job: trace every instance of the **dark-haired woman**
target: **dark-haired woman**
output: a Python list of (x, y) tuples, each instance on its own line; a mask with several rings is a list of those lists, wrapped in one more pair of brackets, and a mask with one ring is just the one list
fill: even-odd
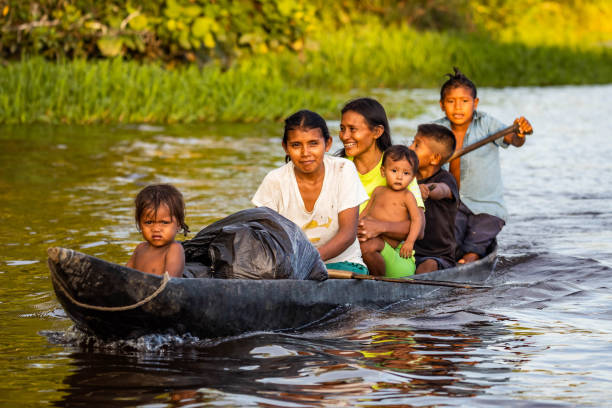
[[(340, 138), (344, 147), (338, 154), (354, 162), (361, 182), (369, 197), (376, 187), (386, 185), (386, 181), (380, 170), (384, 150), (392, 145), (391, 135), (386, 112), (379, 102), (371, 98), (361, 98), (350, 101), (343, 108), (340, 129)], [(359, 222), (358, 235), (360, 241), (365, 241), (383, 234), (393, 237), (401, 241), (406, 237), (410, 229), (410, 221), (396, 222), (381, 221), (365, 217)], [(419, 187), (415, 178), (408, 187), (416, 199), (423, 227), (419, 235), (422, 239), (425, 223), (424, 206)], [(367, 264), (381, 262), (378, 254), (363, 251), (362, 255)], [(362, 203), (360, 210), (365, 208), (366, 203)], [(384, 264), (379, 268), (384, 270)]]
[(319, 115), (306, 109), (292, 115), (286, 119), (282, 145), (286, 154), (287, 164), (268, 173), (257, 190), (252, 200), (253, 204), (271, 208), (298, 225), (317, 249), (322, 259), (329, 269), (341, 269), (363, 274), (367, 274), (367, 269), (363, 261), (357, 236), (359, 205), (368, 199), (353, 163), (349, 160), (324, 154), (330, 150), (332, 142), (325, 120)]

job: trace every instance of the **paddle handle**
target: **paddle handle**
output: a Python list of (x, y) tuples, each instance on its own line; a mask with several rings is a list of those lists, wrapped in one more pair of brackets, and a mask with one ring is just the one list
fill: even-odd
[(328, 278), (335, 279), (353, 279), (354, 275), (354, 273), (349, 271), (342, 270), (328, 269)]
[(358, 274), (348, 271), (333, 269), (328, 269), (328, 278), (333, 279), (346, 279), (369, 280), (398, 283), (427, 285), (452, 287), (456, 288), (479, 289), (490, 288), (490, 286), (469, 284), (462, 282), (439, 281), (435, 280), (419, 280), (411, 278), (392, 278)]
[(360, 274), (344, 270), (328, 269), (328, 278), (333, 279), (346, 279), (369, 280), (385, 280), (389, 278), (387, 278), (374, 276), (370, 275)]
[[(519, 129), (519, 125), (516, 123), (495, 133), (479, 141), (461, 149), (454, 152), (454, 154), (446, 161), (449, 162), (462, 156), (486, 144), (496, 140), (507, 135), (514, 133), (518, 133)], [(525, 134), (530, 134), (533, 132), (528, 132)]]

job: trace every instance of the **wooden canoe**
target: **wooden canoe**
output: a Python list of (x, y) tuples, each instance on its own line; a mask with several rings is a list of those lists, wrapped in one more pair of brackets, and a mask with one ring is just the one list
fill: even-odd
[[(69, 249), (55, 247), (48, 250), (48, 263), (56, 296), (68, 315), (79, 329), (104, 339), (131, 338), (153, 333), (188, 334), (202, 338), (224, 337), (255, 331), (276, 331), (299, 330), (321, 321), (350, 306), (375, 309), (380, 309), (398, 302), (427, 297), (441, 297), (453, 289), (443, 286), (360, 280), (329, 279), (325, 281), (299, 280), (255, 280), (188, 278), (169, 279), (144, 273)], [(476, 262), (445, 270), (419, 275), (418, 279), (482, 284), (490, 275), (496, 263), (496, 253), (494, 249), (488, 256)]]

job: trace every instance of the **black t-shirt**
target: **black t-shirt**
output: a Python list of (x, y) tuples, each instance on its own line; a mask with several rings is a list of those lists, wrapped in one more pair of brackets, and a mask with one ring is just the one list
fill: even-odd
[(455, 261), (454, 257), (456, 245), (455, 236), (455, 219), (459, 202), (459, 194), (456, 182), (453, 176), (447, 170), (441, 169), (436, 173), (427, 179), (417, 181), (418, 184), (443, 183), (448, 185), (452, 194), (452, 198), (447, 198), (440, 200), (434, 200), (429, 198), (424, 202), (426, 223), (424, 234), (424, 239), (416, 241), (414, 247), (416, 256), (430, 256), (445, 259), (454, 265)]

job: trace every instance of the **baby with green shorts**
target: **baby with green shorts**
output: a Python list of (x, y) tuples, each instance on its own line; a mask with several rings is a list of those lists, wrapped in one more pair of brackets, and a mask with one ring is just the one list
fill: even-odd
[[(407, 188), (418, 172), (418, 158), (414, 152), (402, 145), (394, 145), (386, 149), (382, 159), (381, 174), (386, 180), (386, 186), (379, 186), (372, 193), (367, 205), (360, 215), (360, 219), (369, 217), (381, 221), (394, 222), (411, 221), (409, 231), (403, 242), (393, 237), (384, 234), (366, 240), (360, 243), (362, 253), (369, 253), (368, 257), (363, 257), (371, 275), (399, 278), (413, 275), (416, 269), (413, 248), (421, 228), (421, 219), (415, 197)], [(373, 257), (379, 258), (373, 262), (365, 261)], [(379, 265), (384, 265), (384, 270), (380, 269)], [(385, 262), (380, 262), (381, 258)]]

